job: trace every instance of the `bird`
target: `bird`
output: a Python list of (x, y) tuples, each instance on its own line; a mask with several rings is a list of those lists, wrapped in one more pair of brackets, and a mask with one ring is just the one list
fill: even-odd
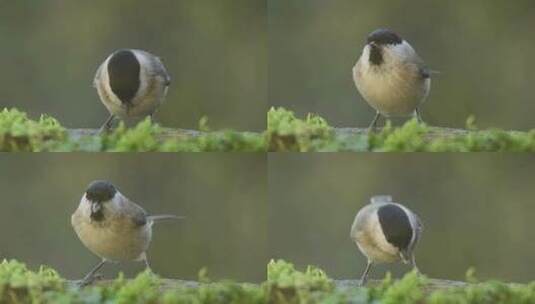
[(171, 83), (171, 78), (161, 60), (156, 56), (146, 51), (135, 49), (119, 49), (107, 57), (97, 70), (94, 78), (93, 85), (96, 88), (101, 101), (110, 113), (109, 117), (101, 127), (101, 133), (110, 130), (113, 122), (116, 117), (128, 121), (135, 120), (139, 121), (145, 117), (150, 116), (152, 120), (154, 114), (158, 108), (164, 101), (169, 87)]
[(367, 265), (360, 281), (360, 286), (365, 285), (369, 273), (373, 264), (384, 263), (392, 263), (401, 261), (405, 264), (409, 264), (419, 273), (415, 258), (414, 250), (419, 240), (423, 230), (423, 226), (418, 216), (406, 207), (401, 204), (393, 202), (391, 196), (385, 195), (379, 195), (371, 198), (371, 203), (359, 210), (351, 227), (350, 235), (351, 239), (355, 242), (359, 249), (367, 258)]
[(94, 267), (81, 281), (80, 285), (84, 286), (92, 282), (94, 275), (108, 262), (143, 261), (147, 270), (152, 271), (146, 254), (152, 237), (152, 225), (164, 220), (184, 218), (176, 215), (148, 215), (144, 209), (121, 194), (111, 182), (104, 180), (96, 180), (89, 184), (76, 210), (72, 215), (71, 220), (72, 227), (80, 240), (91, 252), (101, 258), (101, 262)]
[(358, 91), (364, 99), (376, 112), (375, 116), (368, 129), (374, 130), (380, 117), (398, 117), (415, 116), (419, 122), (423, 122), (419, 109), (421, 105), (428, 97), (431, 86), (431, 74), (435, 72), (430, 70), (409, 43), (392, 30), (386, 29), (377, 29), (368, 35), (366, 43), (358, 60), (353, 69), (353, 79)]

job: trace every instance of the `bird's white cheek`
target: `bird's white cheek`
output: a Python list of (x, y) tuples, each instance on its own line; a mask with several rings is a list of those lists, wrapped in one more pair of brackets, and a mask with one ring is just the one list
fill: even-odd
[(125, 199), (123, 195), (119, 192), (117, 192), (113, 198), (109, 201), (106, 203), (110, 212), (115, 213), (119, 212), (125, 208)]
[(370, 49), (369, 45), (366, 45), (363, 50), (361, 55), (360, 62), (362, 70), (362, 72), (366, 72), (369, 68), (369, 63)]
[(396, 262), (399, 258), (399, 250), (388, 242), (384, 236), (383, 232), (377, 217), (377, 213), (371, 215), (367, 222), (366, 227), (360, 233), (357, 244), (360, 250), (371, 260), (378, 263), (389, 262)]
[(91, 202), (89, 202), (84, 196), (81, 201), (79, 206), (79, 210), (80, 210), (83, 217), (85, 218), (89, 218), (91, 214), (91, 210), (92, 206)]
[(109, 80), (109, 76), (107, 66), (108, 59), (107, 59), (100, 71), (100, 77), (98, 78), (97, 89), (99, 95), (102, 102), (111, 113), (118, 115), (124, 111), (121, 100), (114, 94), (111, 88)]

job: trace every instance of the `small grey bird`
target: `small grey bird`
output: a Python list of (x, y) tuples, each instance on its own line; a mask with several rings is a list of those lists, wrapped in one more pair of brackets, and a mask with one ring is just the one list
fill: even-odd
[(360, 286), (364, 285), (373, 264), (378, 263), (389, 263), (401, 261), (406, 264), (410, 264), (418, 271), (415, 260), (414, 251), (423, 229), (423, 227), (417, 215), (401, 204), (392, 202), (392, 196), (375, 196), (371, 198), (371, 203), (362, 208), (357, 214), (351, 228), (350, 237), (357, 245), (360, 250), (368, 259), (367, 266), (362, 276)]
[(78, 237), (89, 250), (102, 259), (100, 263), (86, 275), (80, 285), (85, 285), (91, 282), (95, 273), (107, 262), (138, 261), (143, 261), (150, 271), (150, 267), (146, 252), (149, 246), (152, 235), (152, 225), (156, 222), (168, 219), (180, 219), (181, 217), (170, 215), (159, 215), (151, 216), (147, 214), (145, 210), (124, 196), (108, 181), (97, 180), (90, 183), (77, 209), (71, 217), (71, 223)]
[(116, 116), (123, 120), (139, 120), (147, 116), (153, 117), (153, 115), (165, 98), (171, 81), (170, 77), (160, 59), (154, 55), (142, 50), (130, 49), (120, 49), (111, 54), (100, 66), (97, 71), (94, 80), (94, 85), (102, 102), (111, 114), (101, 128), (101, 131), (106, 131), (110, 129), (113, 121)]
[(379, 29), (372, 32), (367, 38), (367, 43), (364, 48), (361, 55), (353, 69), (353, 78), (358, 90), (367, 103), (376, 110), (376, 114), (369, 128), (370, 130), (374, 129), (380, 116), (391, 117), (401, 117), (414, 115), (422, 123), (419, 107), (426, 99), (429, 93), (431, 85), (431, 72), (425, 65), (423, 61), (409, 43), (401, 38), (397, 33), (387, 29)]

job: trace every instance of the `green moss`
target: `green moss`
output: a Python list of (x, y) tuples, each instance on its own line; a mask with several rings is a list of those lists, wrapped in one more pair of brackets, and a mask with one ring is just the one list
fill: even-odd
[(262, 287), (254, 284), (227, 282), (219, 282), (203, 284), (196, 288), (183, 286), (178, 283), (167, 289), (162, 289), (163, 283), (160, 278), (148, 271), (143, 272), (131, 280), (126, 280), (121, 273), (116, 280), (84, 288), (80, 288), (60, 277), (55, 271), (42, 266), (36, 273), (27, 269), (25, 265), (16, 261), (5, 261), (0, 264), (0, 303), (115, 303), (119, 304), (138, 303), (245, 303), (257, 304), (266, 303), (265, 293)]
[(328, 278), (325, 272), (313, 266), (308, 266), (305, 272), (297, 271), (293, 265), (287, 262), (280, 260), (277, 261), (271, 260), (267, 267), (267, 285), (270, 302), (275, 303), (308, 303), (319, 299), (320, 295), (329, 293), (334, 290), (334, 284), (332, 280)]
[(199, 128), (203, 132), (196, 132), (165, 129), (147, 119), (132, 128), (126, 128), (122, 123), (109, 134), (101, 136), (73, 136), (53, 118), (43, 115), (37, 120), (30, 119), (25, 113), (15, 109), (5, 109), (0, 112), (0, 151), (79, 151), (98, 152), (102, 151), (119, 152), (149, 151), (160, 152), (187, 152), (232, 151), (250, 152), (275, 151), (325, 152), (336, 151), (377, 151), (381, 152), (416, 151), (443, 152), (476, 151), (535, 151), (535, 129), (527, 132), (496, 130), (478, 130), (474, 125), (472, 117), (467, 120), (467, 130), (456, 130), (432, 127), (410, 120), (400, 127), (394, 127), (389, 123), (379, 132), (370, 134), (362, 129), (357, 130), (339, 129), (329, 126), (326, 120), (316, 115), (309, 114), (303, 119), (297, 118), (294, 113), (282, 108), (273, 108), (267, 113), (268, 128), (265, 133), (241, 132), (231, 130), (211, 131), (205, 117), (200, 120)]
[(241, 284), (230, 282), (223, 282), (221, 283), (213, 283), (202, 285), (197, 288), (180, 288), (176, 290), (165, 292), (160, 301), (167, 304), (190, 303), (204, 303), (208, 304), (215, 303), (244, 303), (258, 304), (267, 303), (263, 289), (254, 284)]
[(270, 151), (318, 151), (322, 152), (339, 151), (367, 151), (390, 152), (412, 152), (416, 151), (437, 152), (501, 151), (520, 151), (531, 152), (535, 151), (535, 130), (525, 132), (494, 129), (488, 130), (479, 130), (475, 127), (473, 117), (467, 118), (467, 130), (456, 130), (444, 128), (432, 127), (419, 123), (414, 119), (408, 121), (400, 127), (393, 127), (389, 122), (381, 131), (369, 133), (363, 129), (356, 129), (350, 130), (331, 127), (325, 120), (318, 116), (310, 114), (304, 119), (297, 118), (294, 113), (282, 108), (270, 110), (268, 114), (268, 127), (267, 134)]
[(223, 131), (206, 133), (200, 136), (192, 137), (182, 141), (167, 141), (163, 146), (163, 151), (194, 152), (213, 152), (222, 151), (245, 152), (259, 152), (266, 151), (265, 135), (248, 132), (239, 132), (231, 130), (227, 130)]
[(304, 152), (318, 150), (327, 142), (333, 138), (334, 134), (333, 128), (329, 126), (325, 120), (318, 116), (310, 114), (303, 120), (295, 118), (294, 113), (283, 108), (271, 108), (268, 113), (267, 122), (268, 120), (268, 134), (267, 132), (269, 151), (295, 151)]
[[(436, 287), (435, 283), (424, 276), (420, 275), (413, 271), (408, 273), (399, 280), (393, 280), (389, 273), (379, 284), (367, 288), (351, 287), (335, 287), (333, 281), (327, 277), (322, 270), (309, 266), (305, 272), (297, 271), (292, 264), (282, 261), (272, 262), (268, 267), (268, 283), (271, 289), (270, 296), (270, 303), (360, 303), (402, 304), (417, 303), (448, 304), (454, 304), (527, 303), (535, 303), (535, 283), (525, 284), (512, 284), (494, 281), (473, 283), (460, 287)], [(472, 272), (468, 272), (468, 279), (473, 282), (477, 281), (474, 277)]]
[(33, 272), (27, 269), (25, 265), (16, 261), (10, 261), (4, 260), (0, 265), (0, 295), (1, 303), (10, 303), (41, 302), (47, 298), (48, 294), (52, 291), (63, 291), (65, 283), (63, 279), (52, 269), (45, 267), (41, 267), (37, 272)]
[(148, 271), (140, 273), (135, 279), (128, 280), (121, 274), (116, 279), (81, 288), (63, 278), (55, 271), (47, 267), (41, 267), (36, 271), (31, 271), (22, 263), (13, 260), (0, 262), (0, 303), (164, 303), (168, 304), (189, 303), (209, 304), (213, 303), (260, 304), (318, 303), (327, 304), (349, 303), (366, 304), (400, 304), (421, 303), (442, 304), (535, 303), (535, 283), (523, 284), (512, 284), (495, 281), (485, 282), (478, 282), (470, 271), (467, 277), (472, 282), (461, 287), (437, 287), (433, 281), (412, 271), (399, 280), (394, 280), (389, 273), (385, 279), (366, 288), (351, 285), (337, 286), (337, 282), (327, 276), (325, 272), (317, 267), (309, 266), (302, 272), (290, 263), (280, 260), (270, 262), (267, 267), (267, 281), (261, 284), (237, 283), (228, 281), (214, 282), (207, 277), (206, 271), (201, 271), (199, 282), (205, 282), (194, 285), (178, 281), (164, 280)]
[(55, 119), (44, 115), (37, 120), (30, 119), (25, 113), (15, 109), (5, 109), (0, 112), (0, 151), (79, 151), (98, 152), (102, 151), (123, 152), (146, 151), (171, 152), (237, 151), (246, 152), (281, 151), (319, 152), (342, 151), (378, 151), (382, 152), (415, 151), (444, 152), (475, 151), (535, 151), (535, 129), (527, 132), (496, 130), (478, 130), (474, 125), (472, 117), (467, 120), (467, 130), (456, 130), (432, 127), (410, 120), (400, 127), (393, 128), (389, 123), (379, 132), (370, 134), (362, 129), (357, 130), (339, 129), (329, 126), (326, 120), (316, 115), (309, 114), (303, 119), (297, 118), (294, 113), (282, 108), (273, 108), (267, 113), (268, 128), (265, 133), (241, 132), (231, 130), (211, 131), (204, 116), (199, 123), (199, 132), (182, 131), (165, 129), (147, 119), (132, 128), (126, 128), (122, 123), (109, 134), (101, 136), (74, 136)]
[(143, 152), (147, 151), (162, 152), (185, 152), (228, 151), (253, 152), (266, 151), (266, 142), (264, 134), (248, 132), (240, 132), (232, 130), (210, 131), (205, 117), (200, 120), (199, 127), (204, 132), (196, 132), (172, 130), (163, 128), (156, 124), (152, 124), (149, 118), (142, 121), (133, 128), (128, 128), (122, 123), (109, 134), (90, 136), (69, 136), (69, 132), (60, 125), (58, 121), (50, 117), (43, 116), (37, 121), (28, 118), (26, 114), (15, 109), (4, 109), (0, 114), (0, 151), (12, 152), (17, 151), (59, 151), (116, 152)]
[(373, 302), (375, 300), (380, 301), (385, 304), (410, 303), (418, 303), (424, 299), (424, 293), (423, 289), (427, 282), (425, 277), (418, 275), (414, 270), (405, 275), (401, 280), (397, 281), (392, 280), (391, 275), (387, 273), (387, 276), (378, 287), (374, 287), (370, 288), (370, 293), (369, 301)]
[(209, 278), (206, 268), (202, 268), (199, 272), (197, 281), (201, 284), (196, 288), (186, 287), (180, 287), (176, 289), (165, 292), (160, 301), (167, 304), (184, 303), (245, 303), (258, 304), (267, 303), (266, 294), (263, 288), (257, 284), (245, 283), (237, 283), (229, 281), (218, 282), (214, 282)]
[(66, 140), (67, 136), (66, 130), (60, 125), (58, 121), (43, 114), (37, 121), (29, 119), (25, 113), (14, 109), (4, 109), (0, 111), (0, 151), (40, 151), (52, 149), (57, 142)]
[(451, 304), (462, 303), (477, 304), (498, 303), (502, 304), (519, 303), (535, 303), (535, 283), (531, 283), (526, 285), (514, 284), (510, 284), (494, 281), (483, 283), (476, 285), (470, 285), (465, 288), (459, 288), (437, 291), (431, 294), (428, 298), (428, 302), (432, 304)]

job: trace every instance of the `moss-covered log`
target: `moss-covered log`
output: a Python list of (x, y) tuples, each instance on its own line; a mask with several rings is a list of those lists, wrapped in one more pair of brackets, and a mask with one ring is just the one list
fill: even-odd
[[(184, 288), (198, 288), (202, 286), (207, 287), (215, 283), (175, 279), (163, 278), (159, 278), (159, 289), (163, 292), (181, 290)], [(458, 281), (428, 278), (426, 281), (425, 290), (429, 292), (458, 287), (465, 287), (468, 283), (462, 281)], [(339, 280), (333, 279), (334, 286), (340, 291), (354, 289), (359, 287), (360, 280)], [(99, 286), (104, 287), (113, 285), (116, 281), (112, 280), (100, 280), (93, 283), (93, 286)], [(369, 280), (366, 287), (376, 287), (381, 285), (385, 281), (381, 280)], [(80, 281), (75, 280), (73, 281), (68, 281), (67, 284), (73, 287), (79, 286)], [(260, 289), (262, 284), (248, 283), (252, 286), (256, 286)], [(130, 282), (133, 280), (125, 280), (125, 282)]]
[[(466, 287), (469, 283), (463, 281), (459, 281), (440, 279), (427, 278), (424, 286), (426, 291), (430, 292), (438, 290), (442, 290), (452, 288), (462, 287)], [(334, 283), (337, 289), (342, 290), (346, 290), (356, 288), (359, 286), (360, 280), (333, 280)], [(376, 287), (381, 285), (385, 281), (381, 280), (369, 280), (367, 283), (367, 287)]]
[(66, 129), (56, 120), (45, 115), (37, 120), (29, 119), (26, 114), (15, 109), (0, 111), (0, 151), (126, 151), (198, 152), (202, 151), (279, 152), (289, 151), (312, 152), (350, 151), (407, 152), (419, 151), (440, 152), (495, 151), (515, 151), (535, 152), (535, 131), (478, 130), (474, 125), (472, 120), (468, 120), (466, 129), (456, 129), (427, 126), (412, 120), (396, 128), (387, 123), (386, 127), (371, 133), (367, 129), (357, 128), (338, 128), (330, 126), (324, 119), (316, 115), (309, 115), (303, 119), (298, 118), (290, 111), (281, 108), (269, 110), (267, 121), (267, 130), (263, 132), (244, 132), (231, 130), (207, 131), (206, 124), (201, 121), (199, 131), (191, 130), (163, 128), (147, 119), (132, 128), (126, 128), (122, 123), (110, 133), (101, 135), (94, 129)]
[(394, 152), (460, 152), (493, 151), (535, 151), (535, 130), (528, 131), (478, 130), (475, 126), (472, 118), (468, 119), (466, 129), (456, 129), (440, 127), (433, 127), (418, 123), (415, 119), (409, 121), (400, 127), (393, 127), (388, 121), (384, 128), (370, 132), (363, 128), (339, 128), (331, 126), (326, 120), (312, 113), (303, 118), (296, 117), (294, 113), (282, 108), (272, 108), (268, 114), (267, 144), (269, 151), (278, 152), (290, 151), (311, 152), (361, 151)]
[[(177, 139), (177, 140), (209, 135), (208, 134), (212, 132), (205, 132), (196, 130), (180, 129), (162, 128), (158, 136), (159, 140), (163, 141), (171, 139)], [(102, 135), (99, 129), (67, 129), (68, 136), (73, 140), (79, 140), (85, 137), (92, 136), (100, 136)]]
[(446, 280), (430, 279), (412, 272), (395, 281), (389, 274), (383, 281), (369, 281), (366, 287), (358, 287), (358, 280), (332, 280), (323, 270), (310, 265), (303, 271), (298, 270), (290, 263), (280, 260), (270, 262), (267, 267), (267, 279), (260, 283), (237, 283), (228, 281), (218, 282), (209, 280), (205, 271), (200, 271), (199, 282), (159, 278), (149, 272), (143, 272), (133, 279), (126, 279), (121, 275), (115, 280), (98, 281), (91, 285), (82, 288), (74, 281), (66, 281), (53, 269), (42, 267), (36, 271), (30, 270), (22, 263), (13, 260), (0, 263), (0, 303), (170, 303), (251, 303), (255, 304), (320, 303), (358, 303), (362, 304), (375, 303), (430, 303), (434, 304), (465, 303), (483, 304), (492, 303), (535, 303), (535, 283), (527, 284), (514, 284), (495, 281), (485, 282), (478, 282), (470, 271), (467, 277), (470, 283)]
[[(465, 129), (460, 129), (441, 127), (428, 127), (425, 135), (427, 140), (431, 140), (439, 138), (444, 138), (446, 139), (458, 136), (465, 136), (474, 131), (470, 131)], [(333, 128), (335, 136), (339, 137), (354, 136), (367, 136), (371, 133), (368, 128)], [(381, 133), (387, 130), (387, 128), (378, 128), (373, 132), (377, 133)]]
[(78, 151), (97, 152), (104, 151), (121, 152), (144, 151), (179, 152), (230, 151), (251, 152), (266, 151), (265, 135), (261, 133), (236, 131), (232, 130), (208, 131), (205, 122), (201, 124), (203, 131), (163, 128), (147, 119), (141, 122), (134, 127), (128, 128), (121, 124), (110, 132), (105, 134), (99, 134), (99, 130), (91, 129), (66, 129), (54, 118), (43, 115), (37, 120), (30, 119), (25, 113), (15, 109), (5, 109), (0, 112), (0, 151), (6, 152), (29, 151)]

